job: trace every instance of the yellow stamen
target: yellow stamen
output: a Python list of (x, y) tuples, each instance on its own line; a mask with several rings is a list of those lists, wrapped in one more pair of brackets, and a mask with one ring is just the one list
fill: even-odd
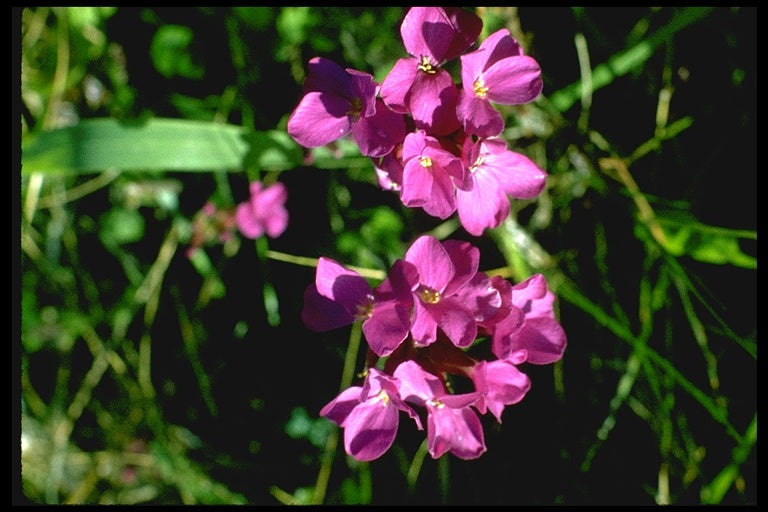
[(439, 409), (445, 407), (445, 403), (444, 405), (440, 400), (436, 398), (433, 398), (429, 400), (428, 399), (427, 404), (431, 405)]
[(420, 299), (425, 303), (434, 304), (440, 301), (440, 291), (433, 290), (427, 287), (424, 287), (420, 290), (419, 295)]
[(378, 401), (381, 402), (381, 405), (384, 406), (388, 405), (390, 398), (385, 390), (382, 389), (374, 399), (374, 401)]
[(362, 304), (358, 304), (356, 308), (355, 321), (364, 321), (371, 317), (373, 312), (374, 306), (374, 297), (370, 294), (368, 294), (366, 302)]
[(486, 87), (482, 78), (478, 78), (473, 84), (473, 88), (474, 92), (478, 98), (484, 99), (489, 89), (490, 88)]
[(437, 70), (430, 64), (428, 57), (424, 56), (421, 56), (420, 65), (419, 63), (418, 69), (428, 74), (436, 74)]

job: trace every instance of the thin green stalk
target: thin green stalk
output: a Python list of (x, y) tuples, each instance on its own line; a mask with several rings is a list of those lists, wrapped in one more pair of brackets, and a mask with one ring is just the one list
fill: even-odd
[[(321, 505), (325, 498), (339, 438), (339, 428), (333, 428), (330, 433), (323, 451), (321, 465), (316, 482), (311, 504)], [(362, 337), (362, 329), (360, 323), (357, 322), (352, 325), (348, 346), (346, 353), (340, 386), (339, 388), (340, 392), (346, 389), (351, 385), (354, 375), (356, 363)]]

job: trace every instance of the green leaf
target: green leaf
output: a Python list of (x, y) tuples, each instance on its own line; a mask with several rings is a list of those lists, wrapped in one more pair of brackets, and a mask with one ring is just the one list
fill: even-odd
[(40, 133), (27, 141), (22, 150), (22, 173), (27, 174), (34, 172), (51, 173), (94, 173), (113, 168), (124, 171), (207, 171), (218, 170), (237, 171), (241, 169), (244, 156), (248, 150), (248, 144), (244, 137), (244, 129), (234, 125), (172, 119), (155, 118), (144, 121), (124, 122), (109, 118), (87, 119), (76, 125)]
[(150, 49), (150, 55), (156, 69), (164, 76), (168, 78), (178, 75), (185, 78), (198, 79), (204, 75), (204, 68), (194, 63), (189, 48), (194, 36), (192, 29), (182, 25), (164, 25), (158, 29), (153, 38)]
[(659, 222), (667, 238), (662, 244), (668, 252), (675, 256), (687, 255), (699, 261), (714, 264), (729, 264), (748, 269), (756, 269), (757, 265), (756, 258), (743, 252), (739, 244), (739, 239), (756, 239), (756, 232), (745, 230), (735, 230), (702, 224), (693, 219), (682, 219), (677, 215), (674, 217), (659, 217)]

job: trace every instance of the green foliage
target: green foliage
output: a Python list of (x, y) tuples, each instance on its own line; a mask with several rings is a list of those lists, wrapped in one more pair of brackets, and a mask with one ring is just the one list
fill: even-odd
[[(536, 200), (512, 201), (512, 213), (500, 228), (472, 239), (453, 218), (442, 222), (401, 206), (395, 194), (379, 190), (372, 164), (349, 138), (309, 151), (297, 145), (285, 132), (286, 119), (299, 100), (308, 58), (322, 55), (382, 79), (404, 51), (398, 30), (404, 8), (286, 6), (193, 8), (35, 7), (21, 10), (21, 118), (19, 324), (22, 495), (35, 504), (683, 504), (754, 504), (756, 500), (756, 206), (754, 8), (588, 8), (478, 7), (487, 34), (505, 26), (542, 65), (545, 91), (533, 104), (502, 108), (509, 148), (526, 154), (549, 173), (547, 188)], [(365, 356), (360, 328), (313, 334), (300, 324), (303, 295), (321, 255), (355, 266), (374, 284), (417, 235), (463, 238), (481, 246), (484, 266), (516, 282), (541, 271), (557, 297), (558, 313), (570, 341), (562, 362), (547, 368), (526, 368), (536, 385), (524, 402), (506, 411), (503, 426), (487, 422), (489, 452), (480, 461), (429, 460), (422, 433), (402, 424), (391, 453), (370, 464), (344, 457), (340, 430), (317, 413), (338, 391), (357, 381)], [(288, 185), (290, 228), (279, 239), (220, 237), (222, 217), (202, 215), (206, 202), (225, 214), (246, 197), (249, 180)]]

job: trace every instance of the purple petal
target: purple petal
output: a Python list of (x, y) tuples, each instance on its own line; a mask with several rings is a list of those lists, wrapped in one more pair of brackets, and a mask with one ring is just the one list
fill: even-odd
[(370, 304), (373, 299), (370, 286), (366, 279), (353, 270), (348, 269), (331, 259), (322, 256), (318, 261), (316, 273), (316, 282), (317, 290), (320, 294), (341, 304), (353, 315), (358, 314), (358, 307)]
[(363, 323), (362, 329), (369, 346), (373, 352), (382, 357), (389, 356), (406, 338), (410, 328), (410, 311), (408, 307), (393, 300), (375, 304), (371, 317)]
[(500, 225), (510, 212), (510, 205), (508, 197), (492, 173), (485, 172), (479, 170), (472, 174), (474, 187), (469, 191), (457, 190), (457, 206), (460, 222), (467, 232), (475, 236), (480, 236), (485, 229), (494, 228)]
[(487, 138), (497, 136), (503, 132), (505, 125), (502, 117), (499, 111), (486, 100), (478, 98), (471, 91), (461, 90), (457, 105), (457, 118), (462, 124), (466, 133), (482, 138)]
[(418, 73), (411, 86), (410, 93), (406, 99), (408, 108), (417, 128), (425, 130), (436, 135), (447, 135), (459, 128), (461, 124), (456, 116), (456, 107), (459, 96), (459, 91), (448, 72), (439, 68), (435, 74)]
[(435, 291), (442, 292), (447, 284), (453, 279), (455, 272), (454, 265), (449, 255), (441, 243), (434, 237), (430, 235), (423, 235), (414, 241), (407, 251), (404, 259), (415, 265), (418, 271), (420, 283)]
[(322, 57), (315, 57), (309, 60), (307, 76), (304, 82), (303, 89), (305, 93), (314, 92), (319, 92), (330, 93), (331, 95), (348, 98), (352, 95), (351, 78), (347, 71), (332, 60)]
[(502, 104), (514, 105), (527, 103), (533, 101), (542, 90), (543, 86), (539, 64), (533, 58), (526, 56), (518, 56), (500, 60), (494, 64), (483, 73), (484, 87), (488, 87), (487, 98), (491, 101)]
[(287, 126), (288, 134), (298, 143), (307, 148), (323, 146), (348, 134), (351, 130), (352, 123), (347, 114), (350, 109), (349, 100), (322, 92), (309, 92), (302, 99), (289, 118)]
[(535, 274), (524, 281), (513, 286), (512, 289), (512, 303), (525, 312), (526, 316), (532, 317), (545, 316), (554, 318), (553, 306), (554, 302), (554, 295), (549, 291), (546, 280), (542, 274)]
[(361, 461), (370, 461), (378, 458), (386, 452), (392, 445), (396, 436), (399, 420), (399, 410), (392, 406), (385, 405), (384, 400), (375, 397), (363, 403), (354, 408), (347, 417), (344, 426), (344, 442), (346, 452), (355, 459)]
[(454, 240), (445, 240), (442, 244), (453, 264), (454, 270), (454, 276), (444, 290), (444, 295), (453, 295), (473, 279), (478, 271), (480, 256), (480, 251), (469, 243), (464, 241)]
[(380, 95), (383, 101), (395, 112), (404, 114), (408, 113), (407, 98), (408, 94), (417, 74), (419, 64), (418, 59), (412, 58), (404, 58), (398, 60), (382, 82), (380, 89)]
[(463, 53), (476, 41), (482, 30), (483, 26), (483, 22), (475, 13), (459, 7), (446, 7), (444, 10), (454, 28), (454, 36), (449, 47), (443, 57), (447, 60), (453, 59)]
[(319, 414), (333, 421), (339, 425), (342, 425), (351, 412), (361, 401), (361, 393), (363, 388), (359, 386), (354, 386), (348, 388), (343, 391), (334, 399), (323, 407)]
[(261, 238), (265, 231), (265, 227), (255, 213), (250, 202), (248, 201), (238, 204), (235, 214), (235, 221), (239, 230), (246, 238), (253, 239)]
[(439, 7), (411, 7), (404, 17), (400, 31), (406, 51), (411, 55), (418, 58), (422, 56), (428, 57), (430, 64), (437, 67), (443, 62), (455, 35), (456, 30), (448, 18), (444, 10)]
[(481, 361), (474, 369), (472, 378), (478, 389), (483, 390), (484, 404), (494, 415), (499, 423), (501, 423), (501, 415), (506, 405), (512, 405), (521, 401), (529, 390), (531, 386), (530, 378), (507, 361), (499, 360), (489, 362)]
[(485, 159), (483, 167), (492, 172), (507, 195), (519, 199), (529, 199), (538, 196), (546, 185), (547, 173), (541, 169), (527, 156), (511, 151), (505, 151)]
[(428, 345), (435, 342), (437, 337), (437, 322), (430, 312), (421, 301), (415, 299), (410, 330), (411, 334), (415, 342), (420, 345)]
[(466, 460), (476, 459), (487, 450), (484, 440), (484, 435), (481, 422), (475, 412), (468, 407), (457, 409), (449, 407), (436, 407), (428, 405), (428, 446), (431, 456), (436, 459), (449, 451), (459, 458)]
[(539, 317), (526, 320), (523, 326), (515, 335), (511, 345), (511, 352), (522, 349), (527, 350), (528, 354), (527, 362), (538, 365), (550, 364), (561, 359), (567, 344), (567, 337), (562, 327), (556, 320), (546, 317)]
[(399, 386), (400, 396), (404, 401), (423, 406), (425, 402), (434, 398), (445, 395), (445, 390), (439, 378), (425, 371), (419, 364), (412, 360), (408, 360), (398, 365), (392, 375), (399, 380)]
[(383, 156), (391, 152), (396, 145), (403, 141), (406, 135), (406, 127), (403, 115), (394, 112), (386, 106), (383, 100), (379, 99), (376, 104), (376, 113), (371, 116), (362, 118), (352, 126), (352, 133), (362, 155), (373, 157)]
[(469, 346), (475, 341), (477, 334), (477, 325), (473, 313), (456, 300), (452, 298), (446, 298), (435, 304), (425, 305), (432, 317), (436, 319), (438, 325), (455, 346), (461, 348), (465, 348)]
[(301, 313), (301, 319), (308, 328), (315, 331), (323, 332), (349, 325), (355, 322), (355, 317), (350, 313), (346, 307), (318, 293), (316, 286), (312, 284), (305, 290), (303, 307)]

